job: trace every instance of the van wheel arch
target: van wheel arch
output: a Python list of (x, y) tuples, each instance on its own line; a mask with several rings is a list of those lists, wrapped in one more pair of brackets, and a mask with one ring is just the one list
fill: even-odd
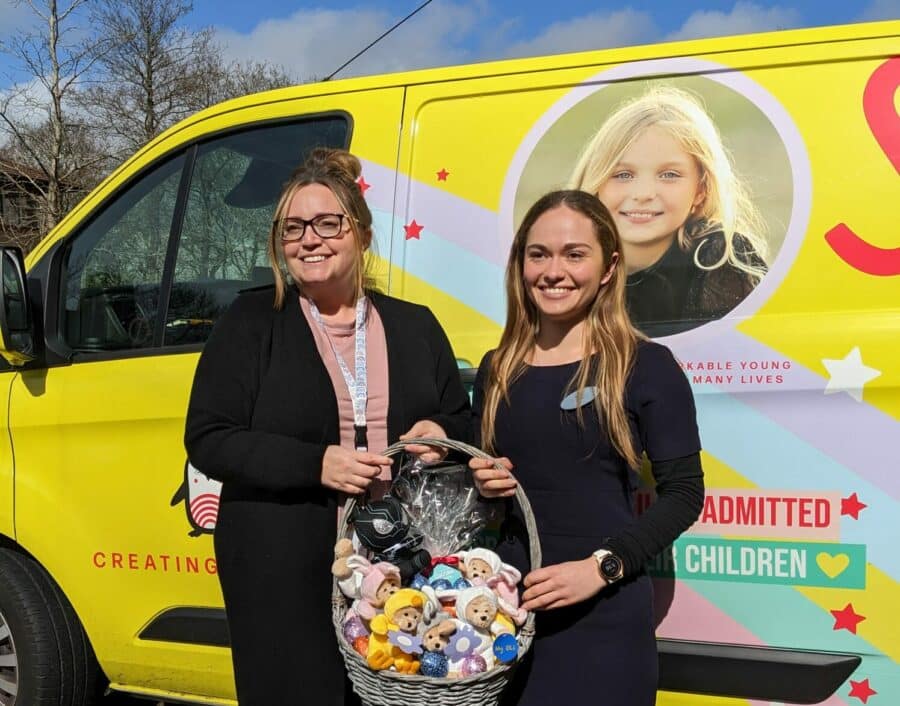
[(105, 681), (87, 636), (73, 608), (57, 584), (35, 560), (23, 552), (4, 543), (0, 548), (0, 628), (8, 629), (8, 636), (0, 642), (0, 652), (6, 653), (6, 665), (0, 672), (0, 695), (8, 700), (12, 696), (1, 689), (16, 693), (10, 703), (32, 706), (90, 706), (96, 703), (102, 691)]

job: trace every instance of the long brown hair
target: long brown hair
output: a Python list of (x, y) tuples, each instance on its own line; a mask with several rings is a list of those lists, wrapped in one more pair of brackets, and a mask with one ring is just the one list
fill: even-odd
[(282, 191), (277, 204), (267, 246), (268, 259), (274, 274), (275, 286), (274, 308), (281, 309), (285, 299), (287, 271), (280, 238), (281, 228), (280, 222), (284, 217), (296, 192), (306, 186), (318, 183), (330, 189), (344, 212), (348, 215), (357, 250), (356, 267), (356, 297), (360, 296), (364, 290), (374, 288), (374, 278), (369, 274), (370, 268), (369, 247), (372, 243), (372, 215), (357, 182), (362, 170), (358, 158), (345, 150), (319, 147), (312, 150), (306, 159), (294, 172)]
[[(560, 190), (544, 195), (527, 212), (514, 238), (506, 270), (507, 318), (499, 345), (492, 357), (488, 375), (481, 426), (483, 446), (493, 452), (496, 413), (501, 399), (509, 403), (509, 387), (526, 369), (526, 360), (533, 350), (539, 327), (539, 312), (527, 293), (523, 278), (524, 259), (529, 232), (540, 216), (554, 208), (565, 207), (590, 219), (602, 252), (604, 272), (609, 267), (615, 253), (621, 254), (621, 242), (612, 216), (596, 196), (580, 190)], [(639, 468), (640, 460), (633, 444), (624, 403), (625, 384), (631, 371), (640, 334), (632, 326), (625, 307), (625, 268), (620, 261), (607, 283), (600, 288), (586, 315), (582, 360), (569, 386), (569, 391), (577, 390), (579, 400), (586, 387), (595, 386), (599, 392), (593, 400), (601, 425), (606, 427), (613, 446), (632, 468)], [(576, 412), (579, 423), (584, 423), (581, 405)], [(596, 354), (597, 365), (591, 362)]]

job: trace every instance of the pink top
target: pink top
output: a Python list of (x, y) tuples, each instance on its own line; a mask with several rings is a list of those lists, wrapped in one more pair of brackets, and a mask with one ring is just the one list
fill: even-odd
[[(387, 419), (389, 396), (388, 366), (385, 334), (382, 321), (375, 307), (370, 304), (367, 309), (366, 330), (366, 348), (368, 395), (366, 413), (368, 448), (371, 453), (381, 453), (388, 445)], [(317, 348), (331, 379), (336, 395), (338, 405), (341, 447), (354, 450), (354, 420), (352, 399), (331, 346), (321, 328), (312, 317), (308, 300), (301, 296), (300, 304), (314, 337)], [(325, 323), (326, 328), (335, 348), (344, 360), (351, 374), (355, 374), (355, 324), (336, 325)], [(384, 466), (378, 481), (369, 486), (372, 498), (380, 498), (388, 489), (391, 477), (389, 466)]]

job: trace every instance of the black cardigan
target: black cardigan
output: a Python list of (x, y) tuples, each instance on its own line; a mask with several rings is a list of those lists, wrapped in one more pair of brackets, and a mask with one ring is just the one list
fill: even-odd
[[(714, 231), (694, 241), (687, 250), (682, 250), (676, 239), (657, 262), (644, 269), (629, 274), (626, 281), (626, 302), (631, 320), (642, 332), (653, 337), (668, 336), (695, 328), (709, 321), (717, 320), (725, 316), (750, 294), (758, 283), (758, 279), (728, 262), (710, 270), (699, 268), (694, 260), (698, 253), (702, 265), (711, 267), (721, 259), (725, 251), (725, 239), (722, 231)], [(733, 243), (738, 259), (764, 273), (767, 269), (765, 261), (755, 252), (751, 241), (737, 233)]]
[[(279, 311), (273, 310), (273, 287), (266, 287), (242, 293), (216, 326), (198, 363), (189, 408), (184, 442), (193, 465), (211, 477), (225, 482), (273, 491), (319, 489), (322, 458), (327, 446), (340, 444), (337, 401), (331, 379), (316, 347), (312, 332), (295, 299), (297, 291), (289, 288), (285, 307)], [(382, 319), (388, 351), (389, 386), (388, 439), (391, 444), (417, 421), (429, 418), (442, 426), (450, 438), (466, 439), (469, 404), (449, 341), (429, 309), (377, 293), (369, 294)], [(280, 377), (277, 391), (267, 390), (266, 381), (273, 376)], [(260, 409), (261, 395), (266, 408)]]
[[(321, 462), (327, 446), (340, 444), (338, 409), (334, 388), (292, 288), (281, 311), (274, 310), (272, 287), (242, 293), (217, 324), (199, 360), (186, 423), (185, 444), (192, 463), (203, 472), (224, 482), (214, 540), (218, 570), (228, 619), (238, 698), (241, 706), (287, 706), (302, 702), (321, 706), (339, 706), (343, 701), (344, 673), (331, 622), (331, 567), (337, 524), (336, 493), (321, 486)], [(387, 344), (389, 379), (388, 438), (391, 443), (422, 418), (439, 423), (451, 438), (465, 438), (469, 421), (469, 404), (448, 339), (429, 309), (372, 292), (371, 299), (382, 320)]]

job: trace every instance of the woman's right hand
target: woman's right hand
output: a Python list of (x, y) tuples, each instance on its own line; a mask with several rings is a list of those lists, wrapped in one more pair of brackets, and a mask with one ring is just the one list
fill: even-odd
[[(515, 495), (518, 483), (511, 473), (513, 466), (508, 458), (501, 458), (491, 459), (471, 458), (468, 465), (472, 470), (476, 487), (482, 496), (489, 498), (511, 497)], [(495, 464), (500, 464), (503, 468), (502, 470), (497, 468)]]
[(362, 494), (375, 478), (381, 474), (381, 466), (390, 466), (392, 462), (391, 458), (373, 453), (346, 449), (335, 445), (331, 445), (326, 448), (322, 463), (321, 479), (322, 485), (328, 488), (352, 495)]

